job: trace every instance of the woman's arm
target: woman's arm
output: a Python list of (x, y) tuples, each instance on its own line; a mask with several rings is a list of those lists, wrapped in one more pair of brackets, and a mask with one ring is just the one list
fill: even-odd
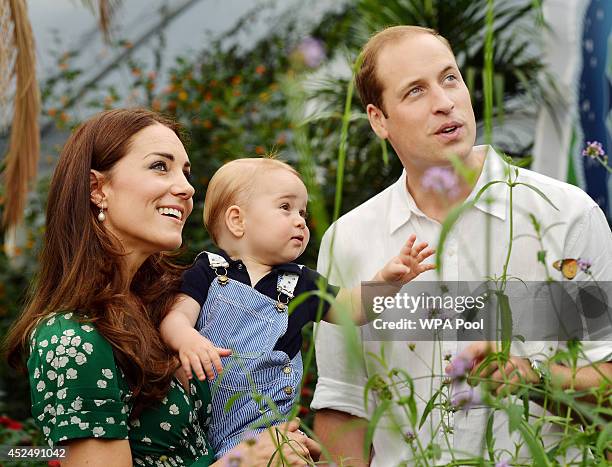
[(83, 466), (92, 467), (132, 467), (132, 459), (130, 447), (128, 440), (113, 440), (85, 438), (63, 443), (68, 449), (68, 455), (66, 459), (61, 461), (62, 467), (79, 467)]

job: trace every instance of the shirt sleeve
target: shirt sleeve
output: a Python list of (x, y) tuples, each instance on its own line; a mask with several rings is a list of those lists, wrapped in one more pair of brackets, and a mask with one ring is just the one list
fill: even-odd
[[(608, 295), (612, 293), (612, 233), (602, 210), (596, 205), (586, 210), (579, 220), (570, 227), (564, 251), (568, 252), (568, 257), (585, 259), (591, 261), (592, 265), (590, 269), (591, 277), (580, 271), (574, 280), (587, 281), (596, 281)], [(578, 364), (584, 365), (600, 361), (612, 361), (612, 319), (611, 308), (607, 305), (608, 319), (598, 319), (598, 324), (605, 323), (605, 325), (587, 326), (589, 330), (589, 339), (582, 342), (583, 357)], [(607, 299), (612, 299), (609, 295)]]
[[(325, 322), (320, 322), (315, 329), (315, 347), (318, 376), (317, 384), (311, 404), (311, 408), (315, 410), (327, 408), (344, 412), (362, 418), (369, 418), (364, 405), (363, 395), (367, 379), (365, 363), (363, 353), (349, 355), (345, 343), (345, 337), (343, 327)], [(332, 272), (337, 269), (331, 261), (330, 247), (333, 225), (323, 237), (319, 252), (317, 270), (324, 274), (331, 270), (329, 279), (342, 286), (349, 286), (341, 281), (335, 282), (334, 278), (339, 279), (342, 275)], [(334, 262), (343, 261), (343, 256), (338, 247), (345, 239), (337, 234), (335, 240), (335, 249)]]
[[(339, 292), (340, 288), (329, 284), (327, 280), (316, 271), (315, 271), (304, 266), (302, 274), (303, 274), (306, 286), (304, 291), (307, 292), (321, 289), (320, 288), (320, 283), (324, 283), (324, 292), (331, 297), (335, 298)], [(312, 311), (311, 321), (317, 321), (317, 318), (319, 303), (322, 302), (322, 311), (320, 319), (322, 319), (327, 313), (331, 306), (331, 304), (329, 300), (317, 297), (309, 297), (307, 300), (312, 302), (308, 309)]]
[(31, 351), (28, 364), (33, 417), (51, 446), (64, 440), (89, 438), (128, 439), (127, 421), (129, 409), (119, 380), (121, 376), (118, 371), (110, 344), (90, 324), (83, 324), (71, 319), (72, 313), (64, 313), (43, 321), (36, 329), (31, 340)]
[(180, 292), (185, 294), (191, 297), (195, 300), (202, 306), (206, 301), (208, 290), (212, 281), (211, 272), (210, 268), (207, 262), (207, 256), (203, 253), (200, 258), (197, 258), (193, 265), (183, 273)]

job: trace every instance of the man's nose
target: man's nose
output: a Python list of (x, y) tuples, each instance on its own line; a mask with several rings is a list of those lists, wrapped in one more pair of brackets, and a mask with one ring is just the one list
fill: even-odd
[(454, 102), (448, 94), (447, 90), (439, 86), (432, 89), (432, 96), (433, 100), (432, 109), (433, 113), (440, 113), (447, 114), (451, 112), (454, 108)]

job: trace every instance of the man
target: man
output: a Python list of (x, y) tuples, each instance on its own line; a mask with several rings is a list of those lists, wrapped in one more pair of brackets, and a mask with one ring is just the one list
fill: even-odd
[[(325, 235), (321, 244), (318, 269), (337, 285), (352, 286), (372, 276), (411, 233), (435, 246), (441, 227), (453, 204), (472, 199), (489, 180), (506, 180), (508, 165), (488, 146), (475, 147), (476, 125), (469, 94), (448, 42), (433, 30), (411, 26), (390, 27), (371, 38), (362, 51), (363, 61), (355, 81), (374, 133), (390, 142), (405, 169), (398, 182), (339, 219)], [(413, 378), (419, 418), (432, 394), (440, 387), (449, 356), (462, 352), (471, 359), (481, 360), (490, 350), (486, 345), (457, 342), (362, 342), (363, 353), (348, 356), (341, 329), (323, 322), (317, 330), (316, 345), (319, 378), (311, 407), (316, 410), (315, 431), (336, 459), (351, 458), (347, 465), (369, 465), (363, 449), (367, 423), (381, 399), (371, 390), (367, 410), (364, 404), (364, 387), (374, 374), (386, 375), (371, 354), (380, 355), (383, 348), (388, 368), (402, 368)], [(559, 222), (542, 239), (548, 265), (558, 258), (591, 258), (593, 277), (604, 281), (612, 278), (612, 238), (601, 209), (580, 189), (520, 168), (517, 181), (536, 185), (562, 212), (556, 210), (536, 192), (521, 184), (513, 189), (513, 248), (506, 273), (530, 282), (547, 278), (546, 266), (536, 261), (541, 248), (528, 214), (533, 214), (544, 228)], [(373, 437), (372, 465), (388, 467), (408, 461), (430, 449), (442, 453), (436, 464), (481, 454), (489, 411), (483, 406), (464, 411), (434, 410), (416, 434), (400, 406), (394, 406), (381, 418)], [(442, 281), (479, 281), (489, 274), (501, 274), (506, 259), (510, 235), (507, 185), (500, 183), (489, 186), (490, 204), (482, 198), (461, 216), (444, 244)], [(593, 367), (589, 363), (609, 358), (610, 348), (592, 341), (584, 343), (588, 359), (581, 361), (574, 387), (598, 387), (602, 373), (612, 377), (612, 363), (600, 363)], [(431, 169), (453, 174), (452, 156), (479, 175), (474, 186), (460, 177), (443, 192), (429, 189)], [(509, 368), (491, 371), (493, 379), (500, 380), (500, 373), (537, 383), (541, 375), (526, 356), (513, 356)], [(493, 427), (497, 453), (504, 448), (513, 453), (517, 433), (509, 437), (505, 413), (496, 412)], [(555, 364), (549, 370), (562, 386), (569, 387), (571, 377), (569, 369)], [(436, 271), (424, 273), (419, 280), (438, 280)], [(409, 388), (392, 387), (402, 396), (410, 396)], [(541, 430), (543, 439), (554, 428)], [(576, 280), (587, 279), (580, 271)], [(530, 402), (532, 413), (539, 409)], [(493, 383), (493, 389), (500, 389), (500, 383)]]

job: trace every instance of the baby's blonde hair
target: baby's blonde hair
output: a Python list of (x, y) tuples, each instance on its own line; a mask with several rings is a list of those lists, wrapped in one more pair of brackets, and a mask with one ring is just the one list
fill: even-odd
[(204, 224), (214, 243), (218, 245), (219, 236), (224, 222), (225, 213), (230, 206), (246, 204), (254, 188), (257, 177), (265, 170), (280, 169), (289, 171), (301, 179), (299, 173), (287, 163), (272, 156), (253, 158), (241, 158), (228, 162), (215, 172), (209, 183), (205, 197), (203, 216)]

